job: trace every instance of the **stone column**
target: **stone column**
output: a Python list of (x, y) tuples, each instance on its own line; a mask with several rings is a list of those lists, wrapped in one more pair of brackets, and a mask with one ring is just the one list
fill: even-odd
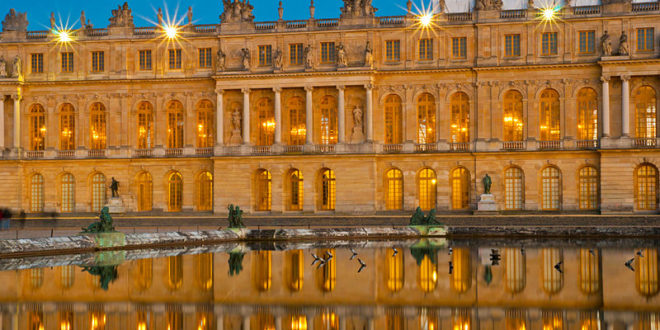
[(366, 140), (369, 142), (373, 141), (373, 86), (374, 85), (370, 84), (365, 85), (366, 93)]
[(313, 101), (312, 97), (313, 87), (309, 86), (305, 86), (306, 96), (306, 128), (305, 126), (306, 132), (306, 144), (313, 144)]
[(223, 98), (224, 90), (220, 89), (216, 89), (216, 99), (217, 97), (216, 104), (216, 145), (223, 145), (224, 137), (224, 123)]
[(242, 89), (243, 97), (243, 144), (250, 144), (250, 90), (251, 89), (247, 88)]
[(622, 136), (626, 137), (630, 136), (629, 114), (630, 110), (629, 108), (630, 106), (629, 97), (630, 91), (629, 84), (630, 76), (621, 76), (622, 84)]
[(13, 147), (18, 150), (21, 146), (20, 140), (21, 136), (21, 119), (20, 106), (21, 94), (13, 94), (12, 97), (14, 101), (14, 129), (13, 134), (14, 140)]
[(609, 87), (609, 83), (610, 77), (603, 76), (601, 77), (602, 85), (602, 117), (603, 133), (603, 137), (610, 137), (610, 104)]
[(4, 117), (5, 119), (4, 110), (4, 102), (5, 96), (1, 94), (0, 95), (0, 153), (5, 147), (5, 130)]
[(274, 103), (275, 109), (275, 133), (274, 142), (277, 146), (282, 143), (282, 124), (281, 101), (281, 92), (282, 90), (279, 86), (273, 89), (275, 96), (275, 105)]
[(345, 125), (346, 127), (345, 118), (345, 86), (341, 85), (337, 86), (338, 92), (338, 143), (345, 143)]

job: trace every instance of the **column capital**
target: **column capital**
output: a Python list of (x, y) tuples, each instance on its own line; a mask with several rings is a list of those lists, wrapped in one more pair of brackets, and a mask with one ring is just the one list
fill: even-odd
[(242, 88), (241, 91), (243, 94), (249, 94), (251, 91), (251, 89), (249, 88)]
[(20, 101), (22, 99), (22, 95), (18, 94), (11, 94), (10, 97), (15, 101)]
[(216, 88), (215, 91), (216, 94), (222, 94), (224, 93), (224, 89), (220, 88)]
[(367, 83), (369, 84), (365, 84), (364, 87), (364, 88), (368, 90), (372, 90), (374, 87), (375, 86), (371, 83)]
[(600, 79), (601, 82), (606, 83), (610, 81), (611, 77), (609, 76), (601, 76)]
[(314, 88), (313, 86), (305, 86), (304, 89), (306, 92), (312, 92)]
[(277, 93), (281, 93), (282, 92), (282, 88), (280, 87), (276, 87), (272, 88), (273, 92)]
[(341, 91), (345, 90), (345, 87), (347, 86), (343, 85), (337, 85), (336, 88)]
[(621, 80), (625, 82), (629, 81), (631, 77), (629, 76), (631, 75), (624, 75), (620, 76)]

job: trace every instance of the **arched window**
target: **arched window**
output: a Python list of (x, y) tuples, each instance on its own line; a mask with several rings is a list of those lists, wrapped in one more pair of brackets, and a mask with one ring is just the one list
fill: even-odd
[(42, 268), (34, 268), (26, 271), (28, 277), (30, 289), (35, 290), (41, 288), (43, 284), (44, 280), (44, 269)]
[(419, 200), (420, 208), (425, 211), (431, 210), (436, 208), (436, 193), (437, 191), (436, 186), (437, 182), (436, 175), (435, 171), (429, 168), (425, 168), (420, 171), (418, 181), (419, 196)]
[(542, 270), (543, 272), (543, 288), (546, 293), (550, 294), (554, 294), (558, 293), (561, 289), (563, 285), (563, 276), (561, 272), (555, 268), (558, 263), (562, 261), (562, 257), (561, 252), (558, 248), (545, 248), (541, 250), (542, 254), (543, 266)]
[(542, 170), (542, 210), (559, 210), (561, 206), (561, 173), (557, 167), (549, 166)]
[(35, 104), (30, 107), (29, 119), (30, 131), (29, 129), (30, 139), (30, 149), (36, 151), (41, 151), (45, 149), (45, 138), (46, 134), (45, 115), (45, 111), (43, 107), (39, 104)]
[(438, 273), (438, 267), (437, 262), (434, 261), (435, 257), (432, 259), (428, 254), (424, 254), (422, 259), (419, 263), (418, 285), (422, 292), (427, 293), (434, 291), (437, 285)]
[(580, 249), (579, 254), (579, 264), (578, 281), (580, 290), (585, 294), (593, 294), (599, 292), (601, 279), (600, 272), (600, 251), (597, 249)]
[(522, 291), (526, 284), (526, 268), (525, 256), (520, 248), (504, 248), (504, 278), (506, 291), (510, 293), (518, 293)]
[(151, 211), (153, 203), (153, 187), (152, 176), (147, 172), (141, 172), (137, 178), (137, 204), (139, 212)]
[(599, 184), (598, 171), (595, 167), (587, 166), (579, 170), (579, 208), (585, 210), (594, 210), (598, 208), (599, 198)]
[(203, 100), (198, 103), (197, 108), (197, 148), (210, 148), (214, 146), (214, 125), (213, 104), (207, 100)]
[(177, 172), (169, 174), (168, 183), (168, 200), (167, 198), (168, 206), (168, 212), (179, 212), (182, 210), (183, 194), (183, 182), (181, 174)]
[(468, 170), (463, 167), (455, 168), (451, 173), (452, 201), (452, 208), (456, 210), (465, 209), (469, 208), (470, 198), (470, 175)]
[(271, 203), (272, 199), (271, 195), (272, 183), (272, 177), (269, 171), (262, 169), (257, 171), (256, 178), (256, 211), (271, 211)]
[(324, 96), (321, 100), (320, 108), (321, 114), (320, 128), (321, 138), (321, 143), (326, 145), (331, 144), (337, 144), (338, 132), (337, 127), (338, 123), (337, 114), (337, 102), (335, 97), (329, 96)]
[(167, 105), (167, 148), (172, 149), (181, 148), (183, 147), (184, 131), (184, 112), (182, 103), (178, 101), (170, 101)]
[(403, 210), (403, 174), (401, 170), (397, 169), (389, 169), (386, 174), (386, 210)]
[(256, 104), (258, 119), (257, 126), (258, 124), (257, 131), (258, 134), (257, 139), (257, 145), (264, 146), (269, 146), (274, 143), (275, 127), (274, 110), (273, 103), (271, 99), (266, 97), (263, 97), (258, 100)]
[(524, 202), (524, 173), (520, 168), (516, 167), (511, 167), (505, 171), (505, 210), (522, 210)]
[(641, 250), (642, 256), (635, 257), (635, 282), (637, 291), (642, 295), (646, 297), (651, 297), (656, 295), (659, 291), (659, 279), (658, 256), (658, 250), (656, 249), (646, 248)]
[[(457, 330), (461, 329), (466, 330), (472, 329), (471, 324), (471, 310), (468, 308), (453, 308), (451, 317), (452, 321), (452, 329), (457, 329)], [(432, 320), (426, 320), (430, 327), (426, 329), (435, 329), (439, 328), (438, 323), (437, 316), (433, 315)]]
[(298, 292), (302, 290), (304, 281), (304, 255), (303, 250), (290, 250), (285, 253), (286, 262), (285, 265), (286, 272), (285, 270), (286, 281), (288, 289), (294, 292)]
[(213, 176), (209, 171), (204, 171), (198, 176), (197, 185), (197, 200), (198, 204), (197, 207), (198, 211), (209, 211), (213, 210)]
[(401, 99), (398, 95), (393, 94), (386, 96), (385, 101), (384, 113), (385, 119), (385, 144), (398, 144), (402, 143), (402, 103)]
[(385, 257), (387, 266), (387, 287), (390, 292), (399, 292), (403, 287), (405, 281), (404, 258), (404, 253), (397, 253), (395, 254), (393, 249), (386, 249), (384, 257)]
[(597, 94), (592, 88), (581, 88), (577, 95), (578, 123), (577, 122), (578, 136), (579, 140), (598, 140), (598, 101)]
[(418, 97), (417, 104), (418, 128), (417, 126), (418, 134), (418, 143), (420, 144), (435, 143), (435, 138), (436, 134), (435, 129), (436, 118), (435, 99), (430, 93), (424, 93)]
[(59, 269), (59, 284), (60, 288), (64, 289), (68, 289), (72, 287), (74, 283), (75, 279), (75, 271), (74, 266), (70, 265), (65, 265), (67, 266), (60, 266)]
[(258, 291), (264, 292), (268, 291), (271, 287), (272, 283), (272, 256), (271, 251), (254, 251), (252, 254), (252, 268), (253, 272), (252, 276), (255, 287)]
[(466, 293), (471, 287), (472, 282), (470, 252), (469, 248), (454, 248), (452, 255), (452, 264), (454, 268), (451, 274), (451, 286), (454, 291), (458, 293)]
[(658, 185), (658, 172), (656, 167), (650, 164), (641, 164), (635, 171), (635, 197), (637, 210), (655, 211), (658, 207), (657, 187)]
[(135, 281), (136, 287), (141, 291), (147, 290), (151, 287), (153, 279), (153, 259), (140, 259), (136, 261), (136, 265), (135, 272), (136, 270)]
[(504, 141), (522, 141), (524, 137), (523, 132), (524, 128), (523, 107), (523, 97), (521, 93), (515, 90), (509, 90), (504, 94), (503, 107), (503, 137)]
[(303, 208), (303, 201), (304, 183), (302, 173), (296, 169), (292, 169), (289, 173), (289, 195), (290, 193), (289, 209), (293, 211), (301, 211)]
[(92, 104), (90, 111), (91, 117), (90, 123), (91, 145), (91, 149), (106, 149), (106, 141), (107, 137), (106, 132), (107, 118), (105, 106), (101, 103), (96, 103)]
[(61, 206), (60, 211), (63, 213), (73, 212), (75, 208), (75, 179), (73, 175), (69, 173), (66, 173), (61, 176)]
[(198, 254), (193, 256), (193, 260), (196, 278), (196, 282), (198, 287), (205, 291), (210, 291), (213, 287), (213, 253), (206, 253), (204, 254)]
[(320, 195), (320, 210), (335, 210), (336, 192), (336, 180), (334, 171), (329, 169), (321, 170), (320, 186), (321, 190)]
[(103, 174), (99, 173), (95, 173), (92, 178), (92, 212), (100, 212), (101, 208), (105, 205), (106, 201), (106, 178)]
[(170, 290), (176, 290), (182, 287), (183, 281), (183, 255), (173, 256), (167, 257), (167, 285)]
[(657, 121), (656, 116), (656, 107), (657, 105), (656, 92), (651, 86), (642, 86), (637, 88), (633, 94), (633, 101), (635, 109), (636, 121), (635, 119), (636, 127), (636, 137), (641, 138), (656, 138), (656, 125)]
[(151, 103), (145, 101), (138, 104), (137, 118), (138, 134), (138, 138), (137, 145), (138, 149), (149, 149), (153, 148), (155, 144), (154, 137), (154, 122), (153, 107)]
[(73, 105), (66, 103), (61, 106), (60, 113), (60, 150), (73, 150), (76, 148), (75, 137), (75, 111)]
[[(320, 270), (316, 272), (316, 282), (320, 290), (324, 292), (329, 292), (333, 291), (336, 285), (336, 258), (332, 258), (327, 261), (324, 267)], [(318, 256), (325, 256), (327, 259), (327, 255), (330, 254), (336, 257), (336, 253), (335, 249), (321, 249), (316, 251)]]
[(306, 141), (306, 114), (304, 106), (304, 102), (302, 98), (298, 97), (293, 97), (288, 100), (287, 104), (287, 108), (289, 115), (289, 145), (304, 145)]
[(554, 89), (546, 89), (541, 93), (540, 102), (540, 137), (541, 141), (555, 141), (561, 139), (560, 120), (560, 108), (559, 95)]
[(450, 100), (451, 104), (451, 143), (460, 143), (469, 142), (469, 97), (463, 92), (457, 92), (452, 95)]

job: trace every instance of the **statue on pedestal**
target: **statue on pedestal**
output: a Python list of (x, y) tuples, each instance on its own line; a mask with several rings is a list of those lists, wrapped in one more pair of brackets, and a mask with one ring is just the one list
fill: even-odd
[(7, 76), (7, 64), (4, 58), (5, 57), (0, 57), (0, 78), (6, 78)]
[(372, 0), (343, 0), (345, 6), (341, 8), (341, 18), (351, 18), (370, 17), (374, 17), (375, 13), (378, 10), (372, 6)]
[(237, 229), (244, 228), (245, 228), (245, 226), (242, 221), (243, 210), (241, 210), (239, 206), (234, 207), (233, 203), (228, 207), (229, 213), (228, 219), (229, 223), (229, 228)]
[(112, 198), (116, 198), (119, 197), (118, 192), (119, 184), (118, 180), (117, 182), (113, 176), (111, 179), (111, 183), (110, 187), (112, 194)]
[(364, 141), (363, 122), (363, 112), (361, 108), (357, 106), (353, 110), (352, 115), (353, 113), (353, 126), (351, 138), (351, 143), (360, 143)]
[(312, 49), (311, 45), (308, 44), (305, 48), (303, 53), (305, 66), (306, 69), (313, 69), (313, 63), (314, 65), (313, 58)]
[(241, 53), (242, 59), (243, 69), (249, 71), (251, 68), (251, 59), (250, 50), (247, 48), (243, 48), (242, 50), (241, 48)]
[(163, 14), (162, 8), (159, 8), (157, 13), (157, 17), (158, 25), (162, 27), (164, 25)]
[(226, 67), (225, 68), (226, 62), (226, 57), (225, 53), (221, 50), (218, 50), (216, 58), (216, 71), (220, 72), (225, 71)]
[(86, 22), (87, 22), (84, 10), (82, 12), (81, 10), (80, 23), (81, 29), (84, 29), (86, 26)]
[(99, 221), (91, 224), (86, 228), (82, 228), (83, 233), (102, 233), (115, 232), (112, 216), (111, 218), (108, 207), (102, 207), (101, 213), (99, 217)]
[(277, 70), (281, 70), (283, 66), (283, 52), (278, 48), (274, 53), (274, 68)]
[(629, 54), (628, 38), (624, 30), (622, 32), (619, 43), (619, 47), (617, 53), (620, 56), (628, 56)]
[(492, 181), (491, 177), (487, 174), (486, 174), (482, 181), (484, 188), (484, 194), (491, 194), (491, 189)]
[(53, 29), (55, 28), (56, 22), (55, 17), (55, 13), (53, 12), (51, 12), (50, 19), (50, 28)]
[(118, 8), (112, 11), (112, 16), (109, 20), (110, 22), (109, 27), (133, 27), (133, 20), (132, 11), (129, 7), (126, 1), (122, 6), (118, 6)]
[(373, 62), (374, 64), (373, 50), (371, 46), (369, 41), (367, 41), (365, 48), (365, 67), (373, 68)]
[(254, 16), (252, 13), (254, 6), (251, 5), (249, 1), (243, 0), (223, 0), (223, 12), (220, 17), (222, 23), (229, 23), (250, 22), (254, 21)]
[(241, 134), (242, 130), (241, 128), (242, 124), (242, 120), (240, 112), (237, 105), (232, 112), (231, 121), (231, 131), (230, 144), (237, 145), (242, 143), (242, 138)]
[(13, 68), (13, 76), (17, 78), (19, 78), (21, 75), (22, 62), (20, 57), (17, 54), (15, 58), (14, 57)]
[(339, 67), (345, 67), (348, 65), (348, 61), (347, 59), (345, 50), (343, 44), (339, 44), (337, 47), (337, 63)]
[(602, 37), (601, 36), (601, 41), (602, 55), (605, 56), (611, 56), (612, 54), (612, 49), (610, 37), (608, 33), (608, 31), (604, 31), (604, 33)]

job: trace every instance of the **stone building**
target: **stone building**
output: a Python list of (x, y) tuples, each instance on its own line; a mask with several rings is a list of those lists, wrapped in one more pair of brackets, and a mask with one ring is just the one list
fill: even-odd
[(255, 22), (249, 3), (225, 0), (221, 24), (169, 26), (160, 13), (161, 26), (135, 27), (128, 4), (114, 10), (109, 28), (93, 28), (89, 23), (66, 34), (28, 30), (26, 15), (12, 11), (5, 18), (0, 39), (0, 148), (0, 190), (3, 206), (28, 212), (96, 212), (107, 202), (111, 177), (120, 182), (119, 195), (127, 212), (226, 212), (227, 204), (238, 204), (252, 214), (363, 214), (409, 212), (417, 207), (462, 213), (474, 211), (483, 191), (482, 178), (488, 173), (493, 179), (492, 192), (500, 212), (658, 212), (658, 169), (657, 94), (660, 90), (659, 2), (633, 3), (629, 0), (612, 0), (596, 6), (567, 6), (549, 11), (542, 8), (502, 9), (502, 1), (482, 0), (469, 12), (448, 12), (441, 7), (433, 17), (417, 15), (412, 7), (406, 16), (378, 17), (370, 3), (345, 0), (340, 19), (315, 19), (313, 5), (308, 20)]

